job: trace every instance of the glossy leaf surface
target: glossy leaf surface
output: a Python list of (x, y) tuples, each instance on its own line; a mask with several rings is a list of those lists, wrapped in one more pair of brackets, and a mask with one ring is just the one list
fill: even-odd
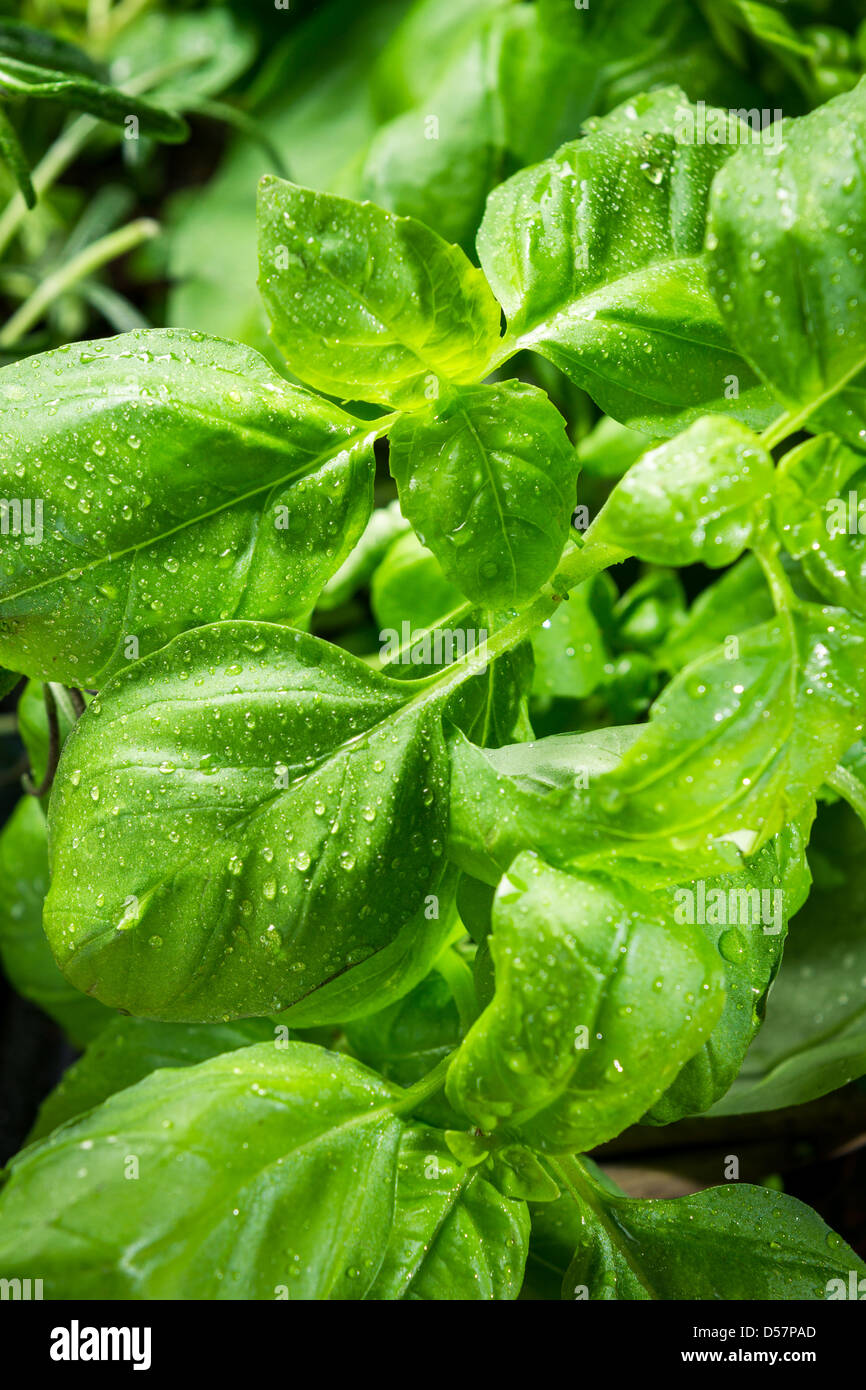
[(119, 676), (83, 716), (65, 748), (51, 806), (53, 878), (44, 921), (57, 958), (73, 984), (137, 1015), (181, 1021), (213, 1021), (279, 1011), (388, 945), (440, 881), (447, 770), (436, 706), (407, 704), (403, 689), (327, 643), (274, 625), (234, 623), (200, 628)]
[(144, 656), (186, 629), (222, 619), (251, 616), (297, 623), (362, 532), (372, 501), (372, 440), (367, 429), (332, 406), (280, 380), (259, 355), (237, 344), (177, 330), (147, 330), (34, 356), (4, 370), (0, 386), (0, 469), (6, 496), (22, 500), (22, 523), (0, 555), (0, 659), (30, 675), (94, 686), (138, 656)]

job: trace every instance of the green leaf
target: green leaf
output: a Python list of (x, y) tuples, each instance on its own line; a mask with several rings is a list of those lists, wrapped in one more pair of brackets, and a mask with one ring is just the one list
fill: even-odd
[(259, 355), (237, 344), (181, 330), (146, 330), (31, 357), (0, 372), (0, 467), (6, 496), (38, 501), (0, 555), (0, 660), (28, 674), (83, 686), (99, 685), (136, 655), (146, 655), (190, 627), (237, 616), (296, 622), (313, 606), (319, 591), (361, 534), (372, 506), (372, 433), (333, 406), (281, 381)]
[(260, 289), (272, 322), (273, 338), (294, 372), (313, 387), (344, 399), (362, 399), (406, 408), (419, 407), (439, 394), (441, 384), (474, 382), (484, 375), (499, 338), (500, 311), (483, 277), (462, 252), (413, 219), (401, 218), (374, 206), (308, 190), (268, 176), (259, 185), (259, 243)]
[(387, 946), (440, 885), (448, 771), (437, 703), (407, 700), (406, 689), (325, 642), (274, 624), (226, 623), (193, 631), (119, 675), (88, 709), (65, 747), (51, 802), (52, 884), (45, 912), (46, 931), (66, 975), (79, 988), (139, 1016), (201, 1023), (278, 1012)]
[(291, 1006), (281, 1016), (281, 1020), (292, 1027), (305, 1028), (347, 1023), (364, 1017), (403, 997), (425, 979), (446, 943), (454, 925), (453, 906), (457, 874), (447, 868), (435, 894), (428, 895), (423, 906), (405, 922), (391, 942), (371, 956), (324, 983), (310, 995)]
[(381, 655), (389, 675), (399, 680), (430, 676), (463, 655), (477, 650), (478, 674), (465, 683), (449, 707), (449, 717), (480, 744), (495, 746), (523, 736), (526, 728), (525, 702), (532, 676), (531, 653), (528, 642), (487, 663), (483, 649), (489, 635), (489, 619), (480, 610), (470, 611), (460, 591), (446, 578), (438, 561), (411, 530), (396, 540), (375, 573), (371, 585), (371, 605), (380, 629)]
[(807, 578), (828, 601), (850, 609), (861, 617), (866, 615), (866, 458), (829, 434), (810, 440), (787, 454), (779, 465), (775, 513), (777, 529), (787, 551), (800, 562)]
[(599, 586), (591, 581), (571, 592), (555, 611), (531, 636), (535, 665), (532, 688), (533, 706), (543, 708), (555, 699), (577, 700), (586, 698), (603, 682), (609, 660), (606, 641), (593, 607), (593, 593)]
[(866, 279), (859, 249), (866, 235), (866, 198), (862, 177), (862, 144), (866, 127), (866, 79), (855, 88), (800, 119), (783, 121), (779, 140), (739, 150), (714, 183), (708, 225), (712, 288), (733, 341), (798, 418), (812, 416), (811, 422), (837, 431), (854, 444), (862, 444), (866, 415), (864, 404), (866, 317)]
[(668, 633), (684, 620), (686, 597), (682, 581), (675, 570), (651, 568), (616, 601), (612, 616), (613, 640), (616, 646), (654, 653), (664, 641)]
[(450, 1068), (446, 1090), (452, 1104), (486, 1132), (500, 1127), (538, 1149), (556, 1152), (590, 1148), (618, 1134), (647, 1110), (704, 1041), (723, 1005), (722, 965), (699, 931), (667, 919), (652, 896), (611, 877), (570, 876), (548, 866), (533, 854), (517, 857), (496, 893), (490, 944), (496, 975), (494, 1000), (470, 1030)]
[(612, 858), (617, 862), (617, 873), (633, 876), (640, 887), (676, 884), (691, 872), (717, 873), (727, 865), (737, 869), (740, 857), (733, 844), (713, 845), (704, 858), (704, 846), (679, 846), (660, 831), (644, 844), (618, 814), (604, 815), (594, 789), (619, 767), (630, 750), (645, 733), (644, 725), (633, 725), (551, 737), (495, 749), (478, 749), (457, 731), (450, 737), (451, 783), (448, 855), (462, 870), (494, 886), (516, 856), (526, 850), (541, 849), (546, 859), (558, 868), (609, 872)]
[(507, 159), (506, 113), (508, 62), (512, 24), (510, 13), (488, 16), (471, 13), (478, 8), (463, 6), (463, 45), (451, 45), (450, 59), (442, 71), (443, 45), (432, 40), (428, 57), (413, 54), (412, 65), (434, 63), (439, 72), (412, 108), (401, 112), (377, 130), (366, 155), (360, 181), (363, 196), (397, 214), (419, 219), (448, 240), (470, 247), (484, 212), (486, 195), (501, 179)]
[(582, 472), (603, 479), (619, 479), (644, 453), (652, 445), (647, 436), (630, 429), (608, 416), (603, 416), (585, 438), (578, 444), (578, 456)]
[(80, 47), (47, 31), (13, 19), (3, 18), (0, 22), (0, 54), (27, 62), (35, 60), (42, 66), (60, 71), (71, 72), (98, 79), (104, 76), (104, 69)]
[[(372, 577), (370, 598), (374, 616), (380, 627), (380, 640), (391, 645), (385, 655), (390, 664), (403, 663), (402, 653), (407, 647), (406, 639), (431, 629), (452, 627), (460, 615), (465, 618), (466, 601), (454, 583), (446, 578), (438, 561), (411, 529), (394, 540)], [(406, 653), (408, 661), (413, 651), (410, 644)], [(418, 675), (418, 662), (411, 662), (416, 668), (411, 674)], [(403, 623), (408, 623), (408, 631), (404, 631)]]
[(866, 1026), (863, 1015), (861, 982), (866, 975), (866, 947), (862, 927), (866, 905), (866, 869), (862, 827), (846, 805), (823, 807), (810, 850), (816, 881), (807, 902), (792, 922), (780, 973), (773, 987), (765, 1021), (731, 1090), (715, 1105), (712, 1114), (729, 1115), (768, 1110), (807, 1103), (866, 1074)]
[(319, 597), (317, 605), (319, 610), (333, 610), (349, 600), (367, 583), (383, 562), (395, 541), (411, 529), (396, 500), (386, 506), (375, 508), (357, 544), (338, 570), (328, 581)]
[(404, 1127), (393, 1111), (401, 1098), (374, 1075), (346, 1057), (294, 1042), (285, 1051), (265, 1042), (192, 1066), (154, 1073), (13, 1159), (1, 1201), (0, 1265), (12, 1278), (38, 1267), (49, 1299), (355, 1300), (365, 1297), (382, 1264), (392, 1223), (400, 1141)]
[(28, 1141), (32, 1143), (98, 1106), (115, 1094), (135, 1084), (158, 1069), (190, 1066), (232, 1050), (274, 1039), (274, 1026), (266, 1020), (207, 1025), (168, 1024), (122, 1017), (110, 1019), (88, 1046), (83, 1056), (69, 1067), (56, 1087), (42, 1104)]
[(804, 850), (814, 812), (813, 804), (799, 822), (790, 824), (752, 858), (743, 860), (741, 872), (693, 882), (664, 895), (677, 921), (697, 922), (721, 958), (725, 979), (725, 1003), (719, 1020), (703, 1047), (689, 1060), (666, 1093), (654, 1105), (643, 1121), (658, 1124), (669, 1124), (685, 1116), (702, 1113), (727, 1092), (738, 1075), (749, 1045), (761, 1026), (769, 992), (781, 964), (789, 918), (799, 910), (809, 891), (810, 878)]
[(581, 1239), (563, 1283), (563, 1299), (646, 1300), (822, 1300), (848, 1296), (850, 1274), (856, 1282), (866, 1271), (864, 1263), (809, 1207), (787, 1195), (767, 1188), (733, 1184), (670, 1200), (630, 1200), (586, 1162), (569, 1163), (568, 1172), (576, 1181), (571, 1193), (583, 1217)]
[(4, 972), (17, 992), (34, 1003), (61, 1026), (75, 1046), (83, 1046), (111, 1021), (113, 1015), (98, 1001), (83, 994), (67, 982), (55, 963), (42, 927), (42, 912), (49, 879), (47, 826), (43, 809), (35, 797), (25, 796), (18, 804), (0, 834), (0, 879), (4, 887), (0, 900), (0, 955)]
[(543, 392), (530, 386), (511, 382), (495, 386), (481, 386), (446, 395), (443, 400), (399, 421), (389, 435), (391, 472), (397, 483), (402, 510), (421, 540), (437, 557), (445, 574), (470, 600), (494, 609), (525, 604), (554, 572), (568, 536), (578, 470), (577, 456), (565, 433), (565, 423)]
[[(450, 988), (443, 976), (434, 970), (412, 990), (384, 1009), (346, 1023), (345, 1031), (350, 1049), (360, 1060), (391, 1082), (406, 1087), (420, 1080), (456, 1048), (462, 1036), (458, 1010)], [(460, 1122), (440, 1094), (429, 1099), (417, 1111), (421, 1118), (441, 1128), (457, 1128)]]
[(650, 847), (661, 829), (678, 844), (698, 847), (711, 837), (732, 841), (747, 853), (755, 851), (805, 807), (856, 736), (866, 713), (866, 627), (843, 610), (806, 604), (739, 637), (736, 657), (718, 649), (692, 663), (671, 682), (653, 708), (651, 719), (616, 769), (598, 779), (591, 790), (601, 819), (616, 826), (619, 833)]
[[(711, 410), (728, 412), (750, 424), (765, 425), (775, 409), (729, 341), (708, 287), (703, 244), (706, 204), (712, 178), (731, 152), (732, 145), (682, 143), (677, 135), (695, 115), (678, 88), (636, 98), (604, 119), (587, 122), (585, 138), (563, 147), (554, 158), (517, 174), (492, 193), (478, 239), (480, 261), (508, 319), (508, 334), (502, 351), (530, 348), (549, 358), (609, 414), (633, 428), (652, 435), (666, 435)], [(735, 118), (724, 117), (737, 135)]]
[(21, 682), (23, 678), (19, 673), (0, 667), (0, 700), (13, 692)]
[(591, 534), (603, 544), (618, 546), (643, 560), (661, 564), (685, 565), (701, 562), (715, 569), (732, 563), (753, 538), (761, 518), (761, 504), (770, 496), (775, 479), (771, 456), (748, 428), (736, 421), (710, 415), (696, 422), (681, 434), (643, 455), (619, 482), (593, 524)]
[(443, 78), (458, 56), (497, 12), (513, 7), (515, 0), (478, 0), (470, 8), (461, 0), (416, 0), (404, 14), (374, 63), (374, 86), (377, 109), (382, 115), (391, 116), (417, 106)]
[(454, 1159), (437, 1131), (418, 1126), (407, 1129), (400, 1144), (394, 1225), (381, 1270), (366, 1298), (376, 1300), (470, 1301), (515, 1300), (521, 1287), (529, 1235), (529, 1219), (525, 1203), (502, 1195), (492, 1183), (485, 1168), (462, 1168)]
[(122, 125), (131, 117), (135, 117), (141, 135), (162, 141), (176, 143), (187, 139), (189, 132), (186, 122), (179, 116), (141, 97), (131, 95), (77, 72), (59, 70), (34, 64), (0, 53), (0, 85), (6, 98), (12, 95), (57, 102), (67, 109), (87, 112), (110, 123)]
[(241, 26), (231, 10), (215, 9), (193, 14), (150, 13), (142, 15), (132, 24), (123, 28), (112, 43), (112, 69), (115, 76), (146, 72), (154, 68), (154, 55), (159, 54), (159, 67), (165, 72), (150, 90), (175, 109), (182, 109), (199, 97), (217, 95), (230, 86), (251, 64), (256, 54), (256, 40), (253, 31)]
[(698, 595), (683, 622), (671, 631), (657, 656), (667, 670), (676, 671), (725, 643), (730, 637), (738, 637), (751, 628), (769, 621), (773, 615), (773, 606), (768, 587), (759, 563), (755, 556), (747, 555)]

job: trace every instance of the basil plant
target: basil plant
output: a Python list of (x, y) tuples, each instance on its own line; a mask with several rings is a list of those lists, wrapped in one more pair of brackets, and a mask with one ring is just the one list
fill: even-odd
[[(628, 98), (543, 162), (521, 168), (488, 195), (476, 259), (414, 218), (266, 175), (258, 188), (259, 283), (281, 369), (246, 346), (189, 329), (144, 329), (31, 356), (0, 370), (3, 542), (0, 551), (0, 656), (10, 689), (26, 676), (18, 716), (31, 758), (31, 786), (0, 841), (10, 895), (3, 926), (6, 960), (84, 1051), (43, 1106), (27, 1145), (9, 1165), (0, 1200), (0, 1274), (43, 1276), (46, 1297), (102, 1299), (512, 1300), (519, 1296), (624, 1299), (831, 1299), (866, 1267), (815, 1212), (777, 1188), (730, 1180), (669, 1200), (626, 1196), (594, 1151), (631, 1128), (812, 1101), (866, 1072), (866, 1043), (850, 1012), (828, 1038), (811, 1016), (761, 1050), (760, 1028), (797, 1006), (781, 960), (791, 917), (800, 960), (821, 960), (823, 927), (797, 935), (819, 893), (812, 831), (835, 817), (830, 849), (861, 875), (866, 794), (866, 563), (859, 497), (866, 486), (866, 80), (805, 115), (756, 133), (737, 114), (694, 107), (674, 87)], [(592, 401), (606, 418), (576, 445), (553, 398)], [(676, 570), (717, 571), (689, 609)], [(329, 641), (327, 616), (354, 604), (358, 630)], [(829, 959), (839, 996), (846, 942)]]

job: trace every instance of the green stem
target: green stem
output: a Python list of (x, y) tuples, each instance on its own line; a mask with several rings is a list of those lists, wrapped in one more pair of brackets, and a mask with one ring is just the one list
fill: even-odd
[(0, 331), (0, 347), (7, 349), (17, 344), (58, 297), (76, 283), (107, 263), (126, 253), (157, 234), (160, 226), (152, 219), (142, 218), (114, 231), (87, 247), (42, 282), (28, 299), (15, 312)]
[(458, 1011), (462, 1033), (466, 1034), (475, 1021), (479, 1013), (472, 972), (467, 962), (455, 950), (452, 946), (448, 946), (436, 960), (434, 968), (445, 980), (454, 998)]
[(856, 377), (866, 368), (866, 355), (859, 360), (835, 383), (808, 405), (793, 411), (787, 411), (763, 431), (760, 437), (766, 448), (771, 449), (805, 426), (812, 415), (842, 391)]
[(628, 551), (591, 539), (591, 527), (583, 545), (574, 547), (566, 554), (552, 580), (529, 606), (487, 639), (483, 646), (474, 649), (422, 684), (422, 688), (404, 710), (417, 709), (450, 693), (479, 671), (479, 662), (487, 664), (516, 646), (553, 614), (567, 597), (568, 592), (610, 566), (628, 557)]
[(386, 673), (390, 666), (402, 664), (401, 659), (404, 652), (408, 651), (427, 636), (438, 631), (458, 625), (473, 612), (473, 605), (468, 602), (444, 615), (434, 624), (423, 629), (413, 630), (410, 641), (406, 644), (402, 644), (390, 655), (386, 662), (380, 655), (372, 659), (370, 664)]
[(838, 765), (834, 771), (825, 778), (827, 785), (845, 800), (856, 813), (865, 826), (866, 824), (866, 790), (857, 778), (845, 767)]
[(545, 1156), (544, 1160), (548, 1165), (558, 1185), (576, 1201), (589, 1207), (608, 1234), (621, 1259), (629, 1268), (635, 1279), (647, 1292), (651, 1298), (659, 1297), (648, 1280), (645, 1272), (636, 1263), (622, 1230), (615, 1221), (606, 1203), (600, 1199), (599, 1189), (587, 1172), (582, 1160), (573, 1154), (553, 1158)]
[(449, 1054), (438, 1063), (436, 1067), (418, 1082), (405, 1090), (404, 1095), (392, 1108), (393, 1113), (399, 1115), (412, 1112), (426, 1100), (444, 1087), (446, 1077), (452, 1058), (453, 1054)]
[(770, 546), (755, 546), (754, 553), (761, 567), (769, 587), (775, 611), (780, 615), (790, 613), (791, 609), (799, 607), (799, 601), (793, 591), (784, 569), (779, 559), (778, 545)]

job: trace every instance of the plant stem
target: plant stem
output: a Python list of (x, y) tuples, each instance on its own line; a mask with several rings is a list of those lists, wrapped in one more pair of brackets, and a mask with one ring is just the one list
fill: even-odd
[(450, 989), (457, 1007), (462, 1032), (466, 1033), (478, 1017), (478, 1006), (472, 973), (466, 961), (449, 944), (436, 960), (434, 968), (445, 980)]
[(160, 225), (151, 219), (143, 218), (128, 224), (93, 243), (45, 279), (10, 318), (0, 331), (0, 347), (7, 349), (17, 344), (59, 296), (77, 282), (105, 264), (126, 253), (158, 233)]
[(396, 1115), (408, 1113), (414, 1110), (427, 1099), (443, 1088), (453, 1054), (449, 1054), (439, 1062), (435, 1068), (418, 1082), (406, 1089), (402, 1098), (391, 1108)]
[(428, 635), (458, 625), (473, 612), (473, 605), (467, 602), (443, 616), (434, 624), (423, 629), (413, 630), (410, 641), (405, 644), (401, 644), (385, 661), (380, 654), (369, 663), (387, 674), (390, 666), (402, 664), (401, 659), (404, 652), (409, 651), (418, 643), (423, 641)]
[(856, 362), (843, 376), (826, 391), (806, 406), (794, 411), (787, 411), (763, 431), (760, 438), (767, 449), (772, 449), (790, 435), (804, 427), (813, 414), (837, 395), (857, 376), (866, 368), (866, 356)]
[(440, 698), (458, 688), (466, 679), (479, 672), (479, 663), (483, 663), (482, 669), (498, 656), (512, 649), (552, 615), (567, 597), (568, 592), (610, 566), (628, 557), (628, 551), (597, 541), (592, 541), (590, 528), (583, 545), (574, 547), (566, 554), (552, 580), (528, 607), (505, 624), (480, 647), (474, 649), (425, 682), (420, 682), (421, 690), (404, 708), (404, 712)]
[(866, 825), (866, 789), (854, 775), (845, 767), (838, 765), (834, 771), (827, 776), (825, 780), (828, 786), (844, 799), (856, 813), (862, 822)]
[(779, 560), (778, 546), (755, 546), (754, 553), (761, 567), (770, 590), (774, 608), (778, 615), (789, 613), (791, 609), (800, 606), (784, 570)]
[(30, 772), (25, 773), (22, 780), (25, 792), (36, 797), (44, 796), (52, 787), (60, 756), (60, 741), (58, 709), (50, 684), (46, 683), (43, 687), (43, 693), (48, 725), (49, 741), (45, 772), (41, 782), (37, 787), (33, 782)]

